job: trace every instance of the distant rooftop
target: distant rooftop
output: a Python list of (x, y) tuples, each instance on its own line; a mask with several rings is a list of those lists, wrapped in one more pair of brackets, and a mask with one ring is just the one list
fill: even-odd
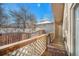
[(42, 21), (36, 24), (42, 24), (53, 23), (47, 20), (43, 20), (45, 21)]

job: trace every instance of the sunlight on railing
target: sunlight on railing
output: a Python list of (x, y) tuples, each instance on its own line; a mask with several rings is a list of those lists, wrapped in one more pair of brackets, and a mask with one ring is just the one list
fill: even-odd
[[(33, 38), (30, 38), (30, 39), (21, 42), (17, 42), (17, 44), (10, 45), (7, 47), (5, 46), (4, 48), (3, 47), (0, 49), (0, 55), (1, 53), (3, 54), (1, 51), (2, 50), (5, 48), (6, 49), (6, 48), (9, 48), (6, 51), (4, 50), (4, 52), (6, 52), (7, 54), (4, 54), (9, 56), (32, 56), (32, 55), (34, 56), (34, 55), (38, 55), (39, 56), (39, 55), (42, 55), (45, 50), (46, 50), (46, 47), (47, 47), (47, 34), (44, 34)], [(18, 45), (19, 46), (20, 44), (25, 44), (26, 45), (19, 48), (18, 49), (16, 45)], [(17, 49), (16, 49), (12, 51), (13, 48), (17, 48)], [(27, 45), (26, 43), (28, 43)], [(24, 43), (25, 42), (25, 43)], [(14, 47), (15, 46), (15, 47)], [(12, 47), (13, 47), (13, 48)], [(10, 51), (11, 50), (11, 51)], [(7, 51), (8, 51), (8, 52)]]

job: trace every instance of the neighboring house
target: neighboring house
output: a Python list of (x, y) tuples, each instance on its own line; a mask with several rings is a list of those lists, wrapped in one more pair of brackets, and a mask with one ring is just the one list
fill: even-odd
[[(25, 32), (32, 32), (30, 33), (41, 30), (45, 30), (46, 33), (54, 32), (55, 28), (54, 30), (54, 26), (55, 26), (53, 22), (50, 22), (46, 20), (41, 22), (40, 22), (36, 24), (32, 24), (30, 27), (30, 23), (28, 26), (26, 22), (26, 25)], [(0, 33), (6, 33), (19, 32), (23, 32), (23, 26), (22, 22), (19, 26), (19, 28), (17, 28), (17, 24), (13, 23), (14, 24), (11, 24), (7, 26), (6, 25), (1, 28), (0, 29)]]
[(46, 33), (54, 32), (55, 28), (54, 30), (54, 26), (55, 26), (53, 22), (50, 22), (46, 20), (44, 21), (43, 21), (39, 23), (36, 24), (36, 28), (39, 29), (43, 29), (47, 32)]
[(14, 24), (4, 25), (0, 28), (0, 33), (7, 33), (20, 32), (25, 32), (23, 31), (27, 32), (31, 32), (33, 29), (32, 30), (33, 25), (31, 26), (26, 24), (26, 27), (24, 31), (23, 30), (23, 26), (22, 22), (19, 26), (19, 27), (18, 29), (17, 24), (13, 23)]

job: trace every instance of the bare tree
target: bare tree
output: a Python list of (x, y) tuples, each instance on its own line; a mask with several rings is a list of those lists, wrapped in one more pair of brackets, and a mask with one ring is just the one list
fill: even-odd
[(20, 20), (21, 20), (18, 12), (15, 10), (11, 11), (13, 10), (10, 10), (10, 14), (15, 20), (16, 25), (17, 23), (17, 28), (20, 28)]
[(35, 15), (29, 12), (27, 8), (23, 7), (20, 7), (20, 12), (19, 10), (21, 21), (22, 19), (23, 26), (23, 30), (25, 33), (25, 28), (32, 28), (34, 24), (35, 22), (36, 24), (35, 20), (36, 21)]
[(31, 27), (32, 31), (35, 30), (36, 18), (34, 14), (30, 13), (29, 18), (30, 24), (29, 22), (29, 27)]
[[(13, 10), (10, 10), (10, 15), (16, 20), (14, 20), (16, 24), (16, 26), (17, 28), (20, 29), (21, 25), (20, 27), (21, 22), (21, 18), (19, 12), (18, 12), (15, 10), (11, 11)], [(18, 29), (18, 31), (19, 33), (19, 31)]]
[(18, 26), (18, 29), (21, 24), (24, 32), (25, 32), (25, 29), (28, 28), (32, 27), (33, 24), (34, 26), (35, 20), (36, 20), (34, 15), (29, 12), (27, 8), (23, 7), (20, 7), (19, 11), (18, 12), (16, 11), (10, 11), (10, 15), (16, 18), (16, 22)]
[(1, 25), (5, 24), (7, 20), (8, 17), (7, 16), (5, 13), (3, 8), (2, 7), (3, 4), (0, 4), (0, 28), (1, 26)]
[(3, 4), (1, 2), (0, 5), (0, 30), (3, 26), (4, 25), (5, 25), (8, 20), (7, 21), (8, 17), (9, 16), (7, 16), (5, 11), (3, 7), (2, 8)]
[(28, 20), (28, 10), (24, 7), (20, 7), (20, 11), (18, 12), (20, 12), (20, 16), (22, 20), (23, 26), (23, 31), (25, 31), (25, 29), (28, 25), (29, 24), (25, 22)]

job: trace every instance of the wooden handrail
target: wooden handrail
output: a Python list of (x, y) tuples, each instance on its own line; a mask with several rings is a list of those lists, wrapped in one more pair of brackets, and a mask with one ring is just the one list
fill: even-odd
[(36, 41), (37, 39), (38, 41), (38, 38), (45, 36), (49, 35), (48, 34), (45, 34), (38, 36), (30, 38), (31, 39), (28, 39), (17, 42), (11, 44), (5, 45), (0, 47), (0, 55), (3, 55), (13, 51), (24, 46)]

